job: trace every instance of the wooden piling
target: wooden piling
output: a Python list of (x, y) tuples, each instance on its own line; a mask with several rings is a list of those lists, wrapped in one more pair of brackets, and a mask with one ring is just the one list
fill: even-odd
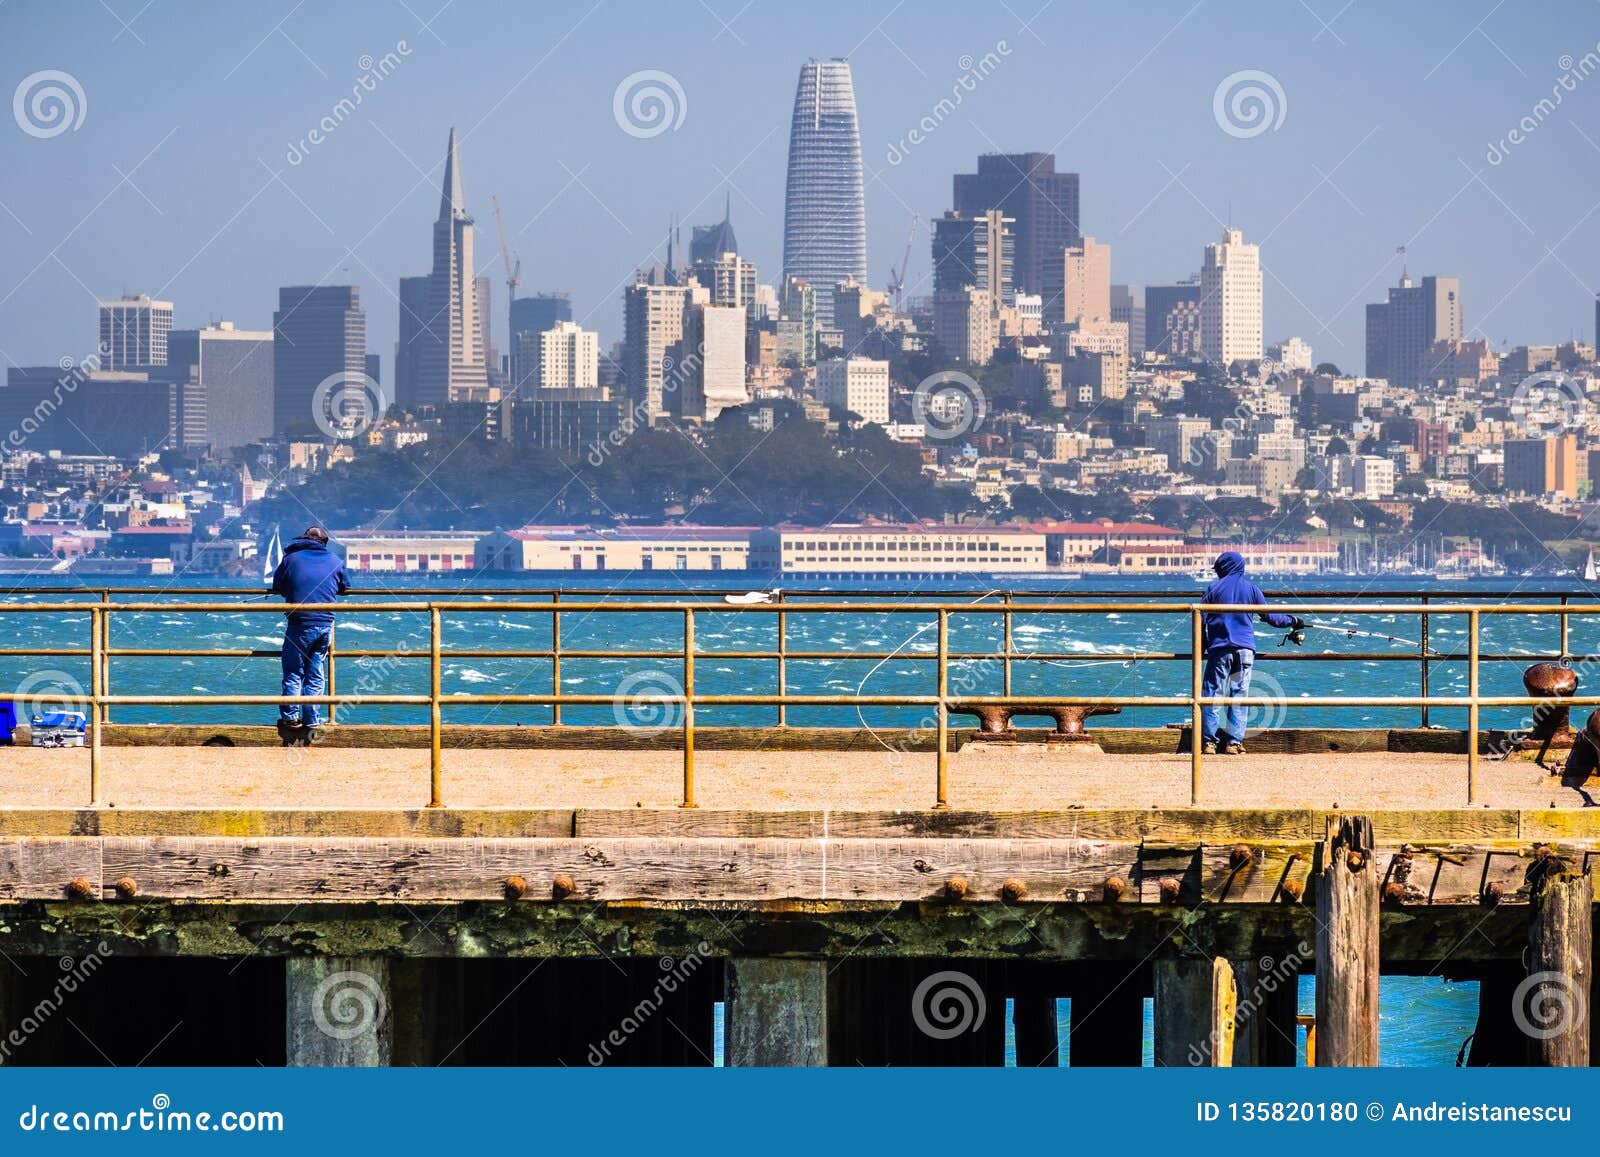
[(725, 1055), (728, 1066), (808, 1067), (825, 1066), (828, 1060), (828, 964), (824, 961), (784, 959), (732, 958), (726, 962)]
[(1087, 965), (1074, 982), (1070, 995), (1068, 1064), (1075, 1067), (1139, 1067), (1143, 1060), (1143, 1040), (1145, 981), (1123, 964)]
[(1154, 967), (1155, 995), (1154, 1061), (1157, 1067), (1232, 1067), (1237, 1009), (1237, 990), (1233, 969), (1225, 958), (1219, 957), (1210, 960), (1185, 958), (1157, 960)]
[(1298, 1025), (1297, 1021), (1299, 982), (1304, 946), (1284, 945), (1258, 956), (1234, 962), (1239, 998), (1233, 1061), (1235, 1067), (1295, 1067), (1297, 1060)]
[(286, 962), (286, 1064), (292, 1066), (382, 1067), (393, 1063), (393, 989), (388, 960), (381, 957), (357, 957), (289, 957)]
[(1329, 824), (1329, 834), (1322, 844), (1316, 896), (1317, 933), (1316, 980), (1317, 1063), (1322, 1066), (1345, 1067), (1376, 1066), (1379, 1062), (1379, 879), (1373, 863), (1374, 844), (1371, 821), (1363, 817), (1343, 817)]
[(1054, 996), (1034, 993), (1014, 995), (1012, 1012), (1017, 1067), (1056, 1067), (1060, 1064), (1057, 1001)]
[(1514, 1013), (1518, 1002), (1517, 992), (1522, 970), (1515, 967), (1496, 967), (1484, 973), (1479, 982), (1479, 1013), (1469, 1047), (1464, 1059), (1466, 1067), (1513, 1067), (1527, 1064), (1527, 1038), (1517, 1025)]
[(1542, 873), (1533, 885), (1534, 915), (1529, 929), (1528, 976), (1517, 989), (1516, 1022), (1530, 1038), (1530, 1063), (1541, 1066), (1581, 1067), (1590, 1064), (1589, 1007), (1592, 980), (1593, 890), (1589, 872), (1558, 870)]

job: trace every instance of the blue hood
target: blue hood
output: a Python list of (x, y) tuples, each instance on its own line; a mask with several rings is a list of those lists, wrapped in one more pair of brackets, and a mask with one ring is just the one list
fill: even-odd
[(1237, 574), (1242, 575), (1246, 569), (1244, 557), (1237, 551), (1224, 551), (1216, 560), (1213, 566), (1214, 572), (1220, 577), (1224, 577)]

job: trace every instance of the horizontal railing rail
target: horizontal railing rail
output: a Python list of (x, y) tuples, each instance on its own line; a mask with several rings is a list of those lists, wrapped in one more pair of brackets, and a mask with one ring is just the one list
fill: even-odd
[[(148, 588), (101, 588), (98, 601), (0, 601), (0, 616), (34, 615), (85, 616), (89, 626), (88, 646), (2, 648), (0, 655), (12, 657), (72, 657), (89, 660), (92, 685), (81, 699), (91, 716), (89, 803), (102, 802), (102, 733), (112, 707), (327, 705), (331, 716), (342, 706), (427, 707), (430, 742), (430, 806), (443, 806), (443, 709), (461, 706), (542, 706), (560, 726), (562, 708), (617, 704), (617, 694), (575, 693), (562, 685), (562, 663), (574, 660), (643, 660), (681, 663), (681, 691), (632, 695), (636, 704), (677, 708), (682, 714), (683, 807), (695, 807), (695, 708), (730, 707), (776, 708), (783, 727), (790, 707), (931, 708), (935, 739), (935, 807), (949, 807), (949, 716), (975, 706), (1104, 706), (1187, 710), (1191, 732), (1191, 804), (1203, 800), (1202, 712), (1209, 707), (1419, 708), (1426, 727), (1430, 707), (1466, 710), (1466, 801), (1478, 802), (1480, 711), (1549, 705), (1548, 697), (1482, 694), (1479, 673), (1483, 662), (1592, 662), (1600, 656), (1570, 654), (1570, 621), (1600, 614), (1600, 604), (1555, 593), (1545, 601), (1396, 601), (1394, 591), (1368, 602), (1334, 601), (1306, 592), (1275, 607), (1294, 614), (1418, 619), (1422, 640), (1412, 649), (1335, 653), (1261, 653), (1262, 660), (1306, 662), (1419, 662), (1417, 695), (1304, 695), (1290, 699), (1204, 695), (1204, 621), (1207, 614), (1261, 612), (1263, 607), (1164, 601), (1112, 591), (1108, 598), (1055, 601), (1041, 592), (1013, 593), (999, 602), (873, 594), (868, 601), (851, 601), (834, 592), (815, 592), (816, 600), (728, 603), (716, 591), (695, 597), (624, 598), (614, 593), (515, 591), (518, 597), (436, 598), (361, 598), (313, 605), (221, 600), (207, 591), (185, 590), (188, 601), (151, 600)], [(326, 695), (116, 693), (111, 688), (112, 658), (276, 658), (277, 648), (111, 646), (109, 625), (118, 616), (317, 613), (427, 616), (427, 649), (332, 648)], [(1012, 625), (1019, 618), (1116, 614), (1188, 618), (1188, 650), (1074, 651), (1017, 649)], [(1087, 661), (1129, 665), (1145, 662), (1187, 663), (1191, 682), (1186, 695), (1014, 693), (1013, 665), (1034, 662), (1081, 664)], [(795, 693), (789, 689), (789, 663), (888, 660), (934, 665), (934, 686), (927, 694)], [(909, 639), (895, 649), (843, 650), (789, 647), (791, 619), (829, 616), (930, 616), (922, 631), (938, 627), (933, 642)], [(562, 646), (562, 618), (569, 616), (670, 615), (681, 619), (680, 645), (612, 648)], [(551, 691), (525, 694), (442, 691), (444, 658), (535, 659), (551, 663)], [(527, 648), (447, 648), (443, 631), (485, 614), (549, 616), (551, 643)], [(429, 662), (428, 693), (336, 693), (337, 658)], [(1511, 650), (1486, 653), (1479, 647), (1484, 616), (1556, 619), (1559, 627), (1558, 651)], [(773, 690), (726, 693), (696, 689), (695, 660), (774, 660)], [(772, 648), (696, 646), (696, 619), (722, 615), (772, 617), (777, 630)], [(951, 692), (950, 665), (982, 661), (1002, 663), (1002, 694)], [(1000, 618), (1003, 638), (997, 651), (951, 647), (951, 621)], [(1467, 663), (1467, 688), (1464, 694), (1432, 695), (1429, 668), (1445, 661)], [(1440, 617), (1466, 620), (1466, 650), (1434, 651), (1430, 644), (1430, 623)], [(1560, 699), (1568, 707), (1600, 706), (1600, 695)], [(125, 602), (108, 597), (125, 589), (145, 596)]]

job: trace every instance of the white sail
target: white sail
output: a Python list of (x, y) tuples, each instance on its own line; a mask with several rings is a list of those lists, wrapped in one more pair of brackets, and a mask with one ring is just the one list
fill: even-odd
[(1594, 582), (1600, 579), (1600, 572), (1597, 572), (1596, 560), (1592, 547), (1588, 554), (1584, 571), (1584, 580), (1590, 582)]
[(279, 534), (275, 528), (272, 538), (265, 553), (263, 564), (263, 584), (270, 586), (273, 580), (274, 573), (283, 556), (283, 551)]

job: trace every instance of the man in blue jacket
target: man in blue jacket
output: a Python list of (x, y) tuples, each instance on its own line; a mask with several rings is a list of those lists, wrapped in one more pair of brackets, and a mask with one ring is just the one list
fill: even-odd
[[(289, 544), (273, 576), (272, 591), (292, 604), (330, 603), (350, 589), (340, 557), (329, 549), (329, 535), (321, 526), (311, 526)], [(330, 611), (288, 612), (282, 651), (282, 694), (317, 696), (327, 693), (327, 658), (331, 647), (334, 614)], [(320, 719), (319, 704), (281, 704), (278, 731), (285, 744), (310, 744), (316, 740)]]
[[(1202, 678), (1202, 696), (1223, 696), (1239, 698), (1247, 697), (1256, 648), (1252, 614), (1247, 612), (1222, 612), (1203, 615), (1205, 666)], [(1206, 589), (1202, 601), (1209, 605), (1266, 605), (1265, 595), (1255, 583), (1245, 577), (1245, 561), (1237, 551), (1226, 551), (1217, 558), (1213, 568), (1218, 577)], [(1218, 735), (1219, 707), (1202, 707), (1202, 752), (1209, 754), (1222, 754), (1242, 754), (1247, 718), (1247, 707), (1230, 704), (1227, 709), (1227, 732)], [(1297, 617), (1263, 610), (1258, 616), (1272, 626), (1287, 629), (1303, 628), (1305, 622)]]

